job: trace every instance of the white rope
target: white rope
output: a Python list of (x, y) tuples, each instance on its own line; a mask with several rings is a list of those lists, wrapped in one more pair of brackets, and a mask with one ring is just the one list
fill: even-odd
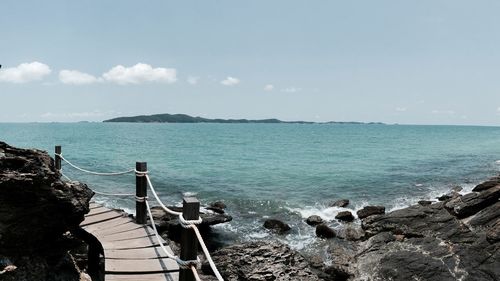
[[(99, 195), (108, 196), (120, 196), (124, 197), (135, 196), (135, 194), (131, 194), (113, 193), (106, 193), (97, 191), (93, 189), (91, 189), (93, 192)], [(59, 170), (62, 176), (66, 179), (71, 182), (73, 182), (73, 180), (71, 179), (63, 173), (62, 174), (62, 170), (63, 169)], [(138, 201), (142, 199), (140, 198), (145, 198), (143, 197), (137, 197), (136, 195), (136, 201)]]
[(195, 233), (198, 239), (200, 245), (205, 255), (205, 256), (211, 267), (213, 272), (219, 281), (224, 281), (211, 257), (209, 252), (198, 229), (196, 226), (197, 225), (191, 225), (191, 227)]
[(165, 206), (160, 199), (155, 190), (154, 187), (151, 182), (150, 178), (148, 174), (145, 174), (146, 180), (147, 178), (148, 185), (154, 196), (159, 205), (168, 213), (173, 214), (171, 215), (176, 215), (178, 216), (183, 214), (180, 212), (174, 211)]
[(186, 260), (188, 261), (183, 260), (176, 256), (169, 253), (167, 249), (163, 246), (162, 240), (156, 228), (156, 226), (154, 222), (154, 219), (151, 212), (149, 203), (147, 200), (145, 201), (152, 228), (153, 228), (154, 233), (159, 245), (167, 257), (168, 258), (175, 260), (179, 266), (179, 267), (184, 268), (188, 268), (192, 266), (195, 266), (201, 262), (198, 259), (196, 260)]
[[(136, 172), (135, 169), (133, 169), (121, 172), (114, 172), (108, 173), (96, 172), (84, 169), (77, 166), (72, 163), (63, 157), (62, 154), (54, 154), (59, 157), (64, 161), (74, 168), (80, 171), (91, 174), (95, 175), (104, 176), (113, 176), (126, 174)], [(143, 172), (139, 172), (140, 174), (145, 173)]]
[(192, 266), (190, 267), (193, 273), (193, 275), (196, 280), (197, 281), (201, 281), (200, 277), (199, 276), (195, 266)]

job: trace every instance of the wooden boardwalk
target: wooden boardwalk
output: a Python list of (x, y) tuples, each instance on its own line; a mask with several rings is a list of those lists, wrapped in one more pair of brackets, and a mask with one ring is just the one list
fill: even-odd
[[(95, 236), (101, 243), (104, 249), (105, 261), (105, 280), (109, 281), (118, 280), (133, 280), (170, 281), (179, 280), (179, 268), (177, 264), (174, 260), (166, 258), (159, 246), (153, 231), (151, 228), (145, 225), (136, 224), (132, 218), (125, 216), (121, 212), (109, 209), (101, 205), (94, 203), (90, 203), (90, 212), (85, 216), (85, 220), (80, 225), (83, 229)], [(172, 253), (170, 247), (166, 244), (166, 248)]]

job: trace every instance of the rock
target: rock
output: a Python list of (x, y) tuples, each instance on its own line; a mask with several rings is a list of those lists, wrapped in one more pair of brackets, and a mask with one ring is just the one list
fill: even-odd
[(309, 216), (306, 220), (306, 222), (308, 225), (315, 226), (319, 224), (323, 223), (323, 219), (321, 217), (316, 215), (311, 215), (313, 216)]
[(332, 207), (345, 207), (349, 205), (350, 201), (347, 199), (342, 199), (337, 201), (336, 201), (330, 204), (329, 206)]
[(467, 217), (476, 213), (480, 210), (485, 208), (495, 203), (499, 200), (500, 196), (500, 184), (478, 193), (475, 192), (464, 195), (459, 198), (455, 198), (447, 202), (445, 206), (453, 214), (459, 218), (463, 218)]
[(347, 211), (344, 211), (340, 212), (334, 217), (338, 220), (343, 221), (350, 222), (354, 220), (354, 217), (351, 212)]
[(221, 214), (225, 213), (226, 205), (226, 204), (221, 201), (215, 201), (217, 202), (210, 203), (208, 207), (205, 208), (208, 210), (210, 210), (215, 212)]
[(456, 198), (462, 196), (461, 194), (455, 191), (451, 191), (450, 193), (442, 195), (436, 198), (437, 199), (440, 201), (445, 201)]
[(67, 231), (76, 228), (83, 220), (85, 214), (89, 212), (89, 202), (93, 193), (85, 184), (74, 182), (69, 183), (60, 180), (60, 172), (55, 169), (53, 161), (47, 153), (39, 150), (14, 148), (0, 141), (0, 257), (7, 257), (17, 269), (2, 275), (2, 280), (40, 280), (41, 276), (46, 280), (79, 280), (80, 272), (73, 259), (68, 253), (71, 248), (64, 235)]
[(429, 205), (433, 203), (433, 201), (425, 200), (421, 200), (417, 202), (419, 203), (417, 204), (424, 206), (425, 206)]
[[(154, 219), (159, 232), (168, 236), (168, 238), (176, 242), (180, 242), (180, 238), (182, 227), (180, 224), (177, 216), (169, 214), (159, 206), (155, 206), (151, 208), (152, 215)], [(200, 231), (204, 238), (211, 233), (210, 226), (223, 223), (229, 222), (233, 219), (229, 214), (207, 213), (200, 213), (200, 217), (202, 218), (202, 223), (198, 225)], [(182, 212), (182, 207), (169, 206), (168, 208), (173, 209), (171, 210)], [(213, 248), (210, 245), (209, 248)]]
[(362, 210), (357, 211), (357, 214), (358, 218), (362, 219), (373, 215), (384, 214), (385, 212), (385, 207), (383, 206), (367, 206), (361, 209)]
[(336, 234), (334, 230), (325, 224), (324, 223), (316, 226), (316, 228), (315, 232), (317, 237), (324, 238), (328, 239), (336, 237)]
[(364, 238), (365, 234), (364, 230), (360, 227), (359, 226), (347, 225), (346, 225), (342, 232), (342, 237), (345, 239), (349, 241), (356, 241), (360, 240)]
[(483, 191), (496, 186), (500, 185), (500, 176), (496, 177), (494, 177), (482, 183), (481, 183), (474, 187), (472, 191), (477, 192)]
[(279, 234), (283, 234), (289, 231), (291, 228), (289, 225), (279, 220), (275, 219), (266, 219), (264, 223), (264, 228), (269, 229)]
[[(261, 280), (267, 280), (286, 281), (290, 280), (299, 281), (305, 280), (316, 281), (320, 280), (317, 275), (313, 272), (305, 258), (298, 253), (287, 246), (276, 241), (258, 241), (233, 245), (214, 252), (212, 257), (222, 276), (225, 280), (250, 280), (254, 281)], [(210, 274), (211, 270), (206, 265), (201, 267), (205, 274)]]

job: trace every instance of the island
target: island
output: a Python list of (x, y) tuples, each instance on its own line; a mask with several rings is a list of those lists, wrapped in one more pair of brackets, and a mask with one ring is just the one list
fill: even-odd
[(367, 123), (361, 122), (338, 122), (334, 121), (324, 122), (300, 121), (283, 121), (275, 118), (269, 119), (261, 119), (257, 120), (245, 119), (219, 119), (221, 118), (214, 119), (204, 118), (199, 116), (195, 117), (189, 115), (183, 114), (170, 114), (165, 113), (165, 114), (144, 115), (125, 117), (119, 117), (102, 121), (105, 122), (118, 122), (141, 123), (279, 123), (302, 124), (385, 124), (380, 122), (371, 122)]

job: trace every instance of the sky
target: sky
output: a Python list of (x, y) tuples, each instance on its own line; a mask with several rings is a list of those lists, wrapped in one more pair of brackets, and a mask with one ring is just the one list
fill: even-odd
[(127, 0), (45, 1), (1, 0), (0, 9), (0, 122), (54, 122), (99, 121), (120, 116), (165, 113), (180, 113), (211, 118), (278, 118), (283, 120), (380, 122), (405, 124), (500, 125), (500, 1), (427, 0), (329, 1), (261, 0), (243, 1), (168, 1), (164, 0), (136, 1)]

